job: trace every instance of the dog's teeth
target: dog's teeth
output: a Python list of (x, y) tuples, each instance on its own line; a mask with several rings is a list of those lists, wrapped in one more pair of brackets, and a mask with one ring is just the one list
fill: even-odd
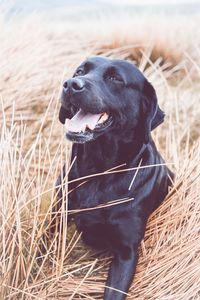
[(102, 115), (99, 120), (98, 123), (99, 124), (103, 123), (108, 119), (108, 115), (109, 114), (106, 113), (102, 114)]

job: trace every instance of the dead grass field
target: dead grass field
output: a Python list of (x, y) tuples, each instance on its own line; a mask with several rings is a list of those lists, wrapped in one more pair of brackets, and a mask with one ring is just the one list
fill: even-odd
[[(160, 105), (166, 113), (166, 122), (153, 133), (157, 145), (166, 161), (176, 174), (176, 179), (172, 190), (164, 203), (150, 218), (144, 241), (142, 242), (136, 276), (129, 294), (129, 299), (148, 300), (193, 300), (200, 299), (200, 145), (200, 39), (198, 21), (198, 15), (193, 17), (179, 16), (165, 18), (161, 17), (125, 18), (81, 24), (49, 24), (37, 16), (5, 24), (2, 19), (0, 23), (0, 189), (0, 299), (21, 299), (25, 300), (36, 299), (101, 299), (105, 282), (109, 260), (105, 253), (98, 254), (81, 243), (80, 237), (72, 225), (69, 229), (64, 224), (64, 231), (56, 236), (54, 240), (42, 240), (49, 226), (51, 206), (54, 200), (54, 183), (64, 161), (68, 160), (70, 146), (64, 138), (64, 131), (58, 120), (59, 94), (63, 79), (71, 75), (74, 68), (86, 57), (97, 54), (133, 60), (146, 75), (156, 89)], [(61, 213), (63, 223), (67, 220), (64, 206)]]

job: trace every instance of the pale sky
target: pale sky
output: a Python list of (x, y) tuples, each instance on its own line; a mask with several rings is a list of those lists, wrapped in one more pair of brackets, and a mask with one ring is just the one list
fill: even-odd
[(100, 0), (103, 2), (109, 2), (118, 4), (122, 5), (127, 4), (141, 5), (146, 4), (154, 5), (152, 4), (166, 4), (164, 5), (171, 4), (177, 4), (186, 3), (190, 4), (195, 3), (200, 3), (200, 0), (108, 0)]

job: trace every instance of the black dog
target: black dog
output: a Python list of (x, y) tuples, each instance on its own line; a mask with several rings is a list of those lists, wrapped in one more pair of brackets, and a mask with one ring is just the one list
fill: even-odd
[[(94, 57), (82, 63), (76, 71), (73, 77), (64, 83), (61, 99), (61, 106), (59, 116), (60, 121), (65, 125), (67, 130), (66, 137), (74, 143), (72, 151), (72, 160), (76, 157), (69, 174), (69, 190), (73, 190), (69, 195), (68, 206), (69, 210), (83, 209), (83, 211), (73, 215), (78, 231), (82, 232), (82, 238), (88, 244), (97, 248), (110, 248), (115, 255), (110, 267), (104, 295), (104, 299), (115, 300), (120, 300), (125, 298), (134, 275), (138, 258), (138, 248), (143, 238), (148, 217), (160, 204), (166, 196), (173, 174), (165, 165), (164, 161), (158, 152), (151, 136), (151, 131), (164, 121), (164, 114), (158, 106), (155, 92), (152, 86), (135, 66), (125, 60), (116, 60), (100, 57)], [(57, 181), (58, 186), (65, 176), (64, 170)], [(112, 205), (108, 205), (110, 201), (115, 201)], [(87, 208), (99, 208), (97, 209), (87, 210)], [(88, 175), (92, 175), (88, 178), (84, 178)]]

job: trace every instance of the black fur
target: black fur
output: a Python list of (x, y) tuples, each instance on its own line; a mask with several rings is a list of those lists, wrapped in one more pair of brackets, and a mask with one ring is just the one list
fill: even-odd
[[(69, 175), (69, 185), (68, 190), (75, 190), (69, 194), (68, 210), (91, 208), (117, 199), (134, 199), (127, 202), (94, 210), (74, 213), (73, 217), (78, 230), (82, 235), (83, 240), (94, 248), (108, 248), (113, 251), (114, 257), (110, 267), (106, 286), (127, 292), (132, 282), (134, 275), (138, 258), (138, 248), (144, 236), (146, 224), (149, 216), (160, 204), (166, 196), (173, 174), (164, 164), (164, 160), (158, 152), (151, 136), (151, 131), (164, 121), (164, 114), (158, 106), (156, 94), (152, 86), (135, 66), (125, 60), (114, 60), (101, 57), (94, 57), (82, 63), (75, 73), (72, 79), (65, 82), (61, 99), (61, 106), (59, 118), (63, 124), (66, 118), (71, 118), (80, 107), (84, 112), (96, 113), (107, 112), (111, 117), (111, 123), (101, 131), (96, 130), (92, 131), (88, 130), (84, 133), (78, 133), (68, 132), (66, 137), (74, 142), (72, 154), (72, 159), (77, 156)], [(86, 183), (79, 185), (83, 181), (70, 182), (76, 179), (89, 175), (104, 172), (122, 164), (127, 164), (119, 168), (120, 172), (91, 177)], [(103, 299), (110, 300), (121, 300), (126, 298), (125, 294), (106, 287)], [(137, 168), (139, 164), (143, 166), (154, 165), (158, 166), (122, 172), (127, 168)], [(64, 171), (58, 180), (59, 184), (65, 176)], [(130, 189), (129, 188), (136, 171), (136, 177)], [(60, 194), (61, 202), (65, 198)]]

